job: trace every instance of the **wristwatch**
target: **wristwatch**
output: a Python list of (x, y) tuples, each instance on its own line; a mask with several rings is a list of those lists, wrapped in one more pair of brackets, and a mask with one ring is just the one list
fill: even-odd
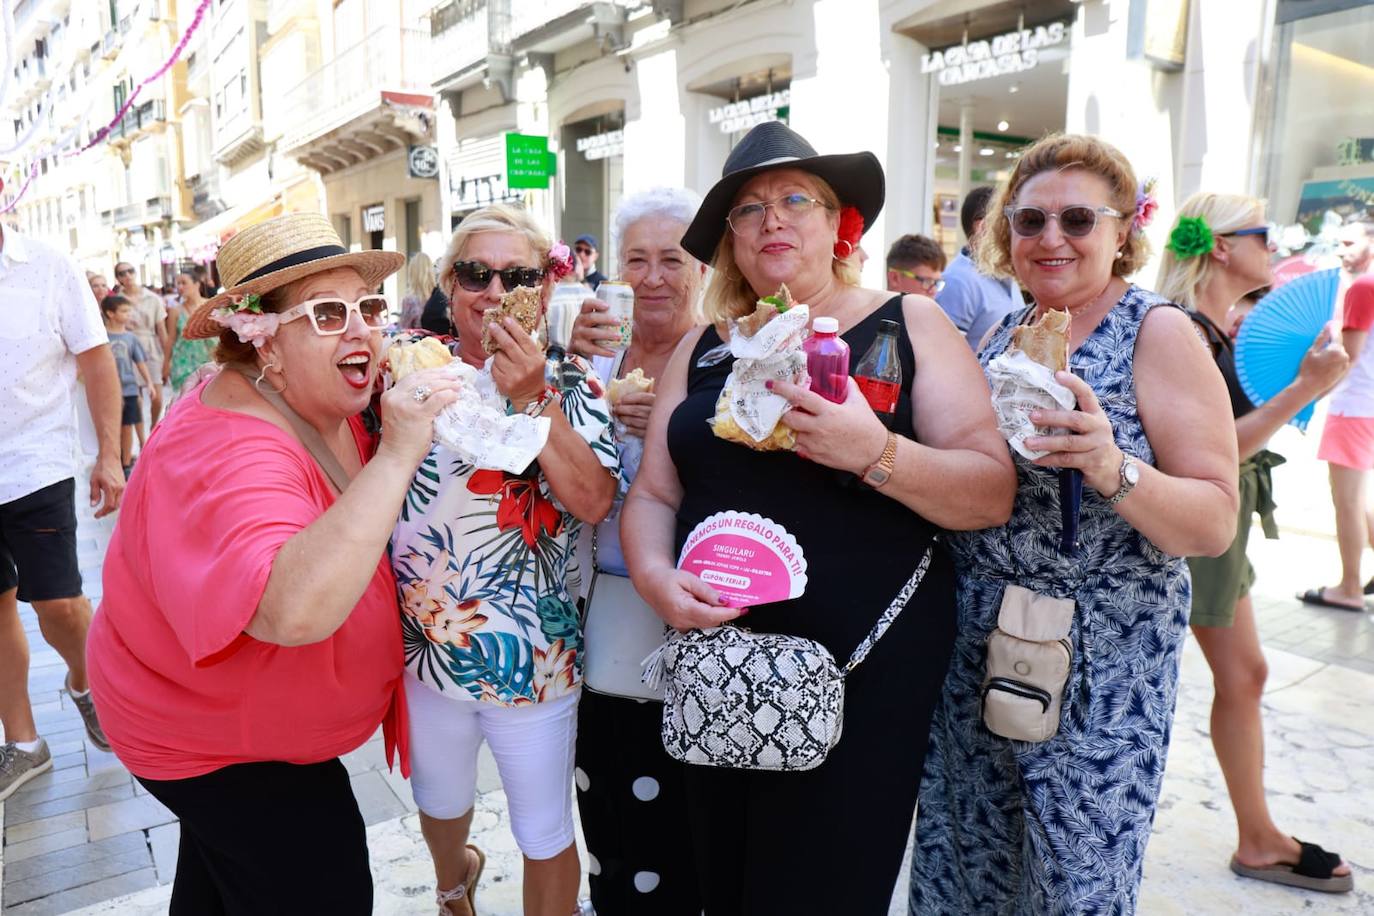
[(1140, 479), (1140, 471), (1137, 461), (1133, 456), (1123, 453), (1123, 460), (1119, 469), (1120, 487), (1116, 493), (1108, 499), (1108, 505), (1115, 506), (1130, 494)]
[(863, 483), (875, 489), (880, 488), (888, 482), (894, 469), (897, 449), (897, 437), (895, 433), (889, 432), (884, 449), (877, 460), (864, 471), (861, 477)]

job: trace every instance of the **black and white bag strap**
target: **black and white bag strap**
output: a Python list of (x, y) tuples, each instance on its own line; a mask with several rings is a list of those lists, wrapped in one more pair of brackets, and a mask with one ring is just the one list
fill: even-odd
[(847, 675), (864, 661), (873, 648), (897, 618), (919, 586), (931, 563), (935, 542), (933, 538), (916, 569), (889, 606), (882, 614), (868, 635), (859, 643), (843, 670), (843, 674)]

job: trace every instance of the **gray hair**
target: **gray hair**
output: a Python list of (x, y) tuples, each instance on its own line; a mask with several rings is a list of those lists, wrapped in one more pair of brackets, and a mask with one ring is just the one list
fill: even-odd
[(623, 197), (615, 212), (612, 224), (612, 239), (617, 251), (623, 256), (620, 247), (630, 226), (648, 217), (662, 217), (681, 223), (685, 228), (692, 222), (702, 201), (701, 196), (692, 190), (679, 187), (655, 187)]

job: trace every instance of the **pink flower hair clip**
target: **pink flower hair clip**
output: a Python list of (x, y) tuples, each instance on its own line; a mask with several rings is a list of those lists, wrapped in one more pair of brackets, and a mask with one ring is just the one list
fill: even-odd
[(551, 247), (548, 253), (549, 271), (556, 282), (574, 271), (574, 262), (571, 250), (567, 244), (561, 240)]
[(244, 296), (234, 296), (228, 305), (214, 310), (210, 313), (210, 317), (221, 325), (234, 330), (241, 343), (250, 343), (256, 348), (262, 348), (268, 339), (274, 336), (279, 325), (279, 316), (272, 313), (264, 313), (261, 304), (261, 297), (255, 293)]
[(1149, 178), (1141, 182), (1137, 191), (1135, 210), (1132, 223), (1132, 232), (1137, 233), (1143, 232), (1152, 222), (1159, 205), (1154, 193), (1157, 179)]

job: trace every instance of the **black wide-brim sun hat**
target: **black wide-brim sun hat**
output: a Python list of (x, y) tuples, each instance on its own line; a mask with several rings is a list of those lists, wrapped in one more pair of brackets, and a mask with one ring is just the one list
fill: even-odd
[(854, 206), (862, 216), (865, 232), (881, 212), (885, 198), (885, 176), (879, 160), (870, 152), (830, 155), (821, 155), (800, 135), (779, 121), (768, 121), (753, 127), (729, 154), (722, 170), (722, 177), (709, 191), (682, 239), (682, 247), (705, 264), (711, 262), (721, 239), (728, 228), (726, 218), (740, 189), (755, 175), (778, 168), (796, 168), (818, 176), (833, 188), (843, 206)]

